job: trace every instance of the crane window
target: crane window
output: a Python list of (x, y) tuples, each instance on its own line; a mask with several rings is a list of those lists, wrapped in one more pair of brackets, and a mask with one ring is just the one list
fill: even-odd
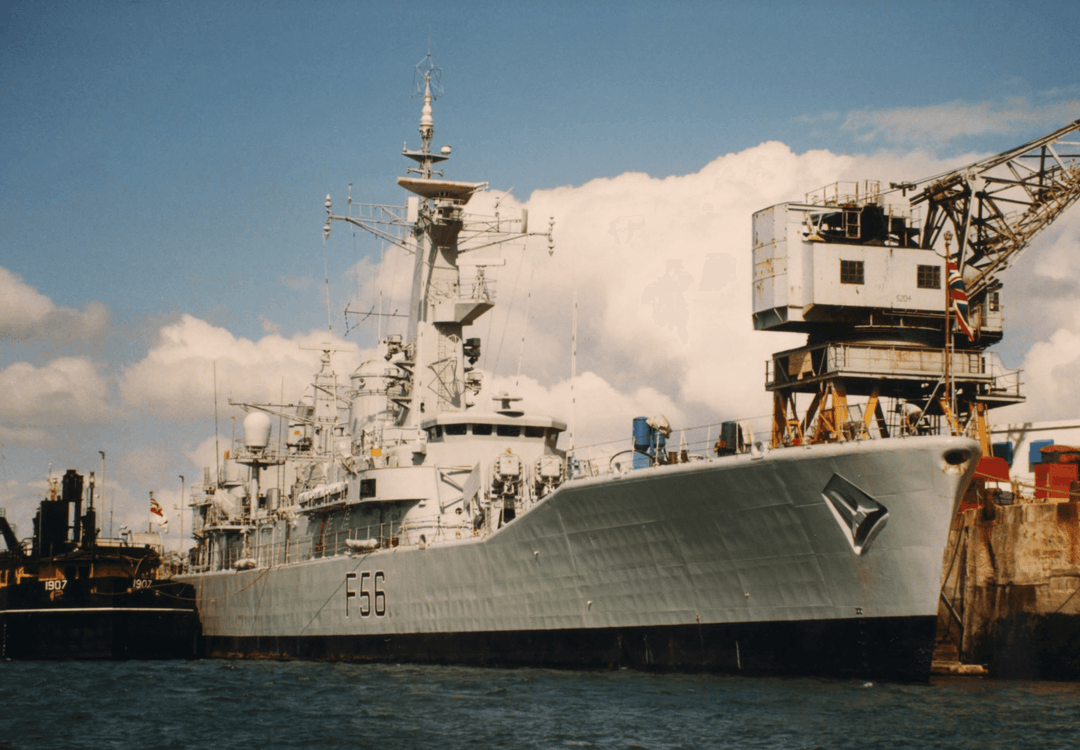
[(917, 284), (918, 288), (933, 289), (941, 289), (941, 270), (940, 266), (932, 265), (917, 265)]
[(861, 285), (865, 283), (864, 270), (864, 265), (863, 261), (849, 260), (840, 260), (840, 282), (843, 284), (856, 284)]

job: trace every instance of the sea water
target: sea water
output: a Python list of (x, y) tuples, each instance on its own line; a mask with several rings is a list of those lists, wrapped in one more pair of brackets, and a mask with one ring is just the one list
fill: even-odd
[(1070, 683), (1005, 682), (978, 678), (934, 678), (928, 686), (857, 681), (643, 673), (630, 671), (590, 672), (302, 662), (204, 660), (187, 662), (0, 662), (0, 749), (79, 748), (243, 748), (250, 750), (306, 748), (763, 748), (1080, 748), (1080, 685)]

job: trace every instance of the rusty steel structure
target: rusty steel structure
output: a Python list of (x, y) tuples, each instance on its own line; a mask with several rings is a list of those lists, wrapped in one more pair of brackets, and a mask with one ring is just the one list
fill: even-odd
[[(988, 348), (1003, 338), (1000, 274), (1034, 238), (1080, 198), (1080, 124), (1079, 120), (1016, 148), (947, 173), (912, 182), (894, 183), (884, 192), (877, 183), (838, 183), (807, 195), (803, 203), (785, 203), (757, 212), (754, 217), (754, 321), (756, 329), (804, 332), (808, 337), (806, 346), (774, 354), (767, 367), (766, 388), (774, 393), (773, 446), (933, 432), (978, 435), (987, 454), (986, 410), (1022, 401), (1019, 372), (1007, 370)], [(801, 415), (796, 402), (799, 393), (811, 399)], [(849, 397), (865, 397), (865, 403), (849, 402)]]
[[(957, 238), (956, 260), (965, 280), (968, 297), (974, 304), (1002, 285), (996, 276), (1044, 229), (1080, 198), (1080, 124), (1079, 120), (1054, 132), (1009, 151), (924, 182), (925, 186), (911, 200), (912, 206), (925, 205), (927, 210), (922, 237), (922, 247), (933, 248), (944, 232), (952, 231)], [(893, 185), (907, 193), (907, 186)]]

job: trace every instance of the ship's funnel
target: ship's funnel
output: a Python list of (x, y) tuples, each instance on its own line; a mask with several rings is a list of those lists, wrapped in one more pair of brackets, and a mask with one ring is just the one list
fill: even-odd
[[(74, 507), (73, 522), (73, 541), (80, 542), (80, 525), (82, 505), (83, 483), (83, 476), (79, 474), (73, 469), (69, 469), (62, 478), (62, 502)], [(68, 513), (67, 507), (64, 514)]]

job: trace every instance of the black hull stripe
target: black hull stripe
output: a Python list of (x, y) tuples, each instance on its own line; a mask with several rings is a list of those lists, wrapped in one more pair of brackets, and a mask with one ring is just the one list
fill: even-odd
[(144, 607), (51, 607), (38, 609), (11, 609), (3, 611), (2, 614), (7, 615), (36, 614), (48, 614), (53, 615), (77, 613), (124, 612), (139, 612), (151, 614), (155, 613), (182, 612), (193, 612), (192, 608)]
[(848, 677), (895, 681), (928, 681), (936, 626), (934, 616), (815, 621), (539, 631), (378, 635), (205, 637), (205, 656), (223, 658), (296, 658), (300, 659), (474, 665), (478, 666), (656, 670)]

